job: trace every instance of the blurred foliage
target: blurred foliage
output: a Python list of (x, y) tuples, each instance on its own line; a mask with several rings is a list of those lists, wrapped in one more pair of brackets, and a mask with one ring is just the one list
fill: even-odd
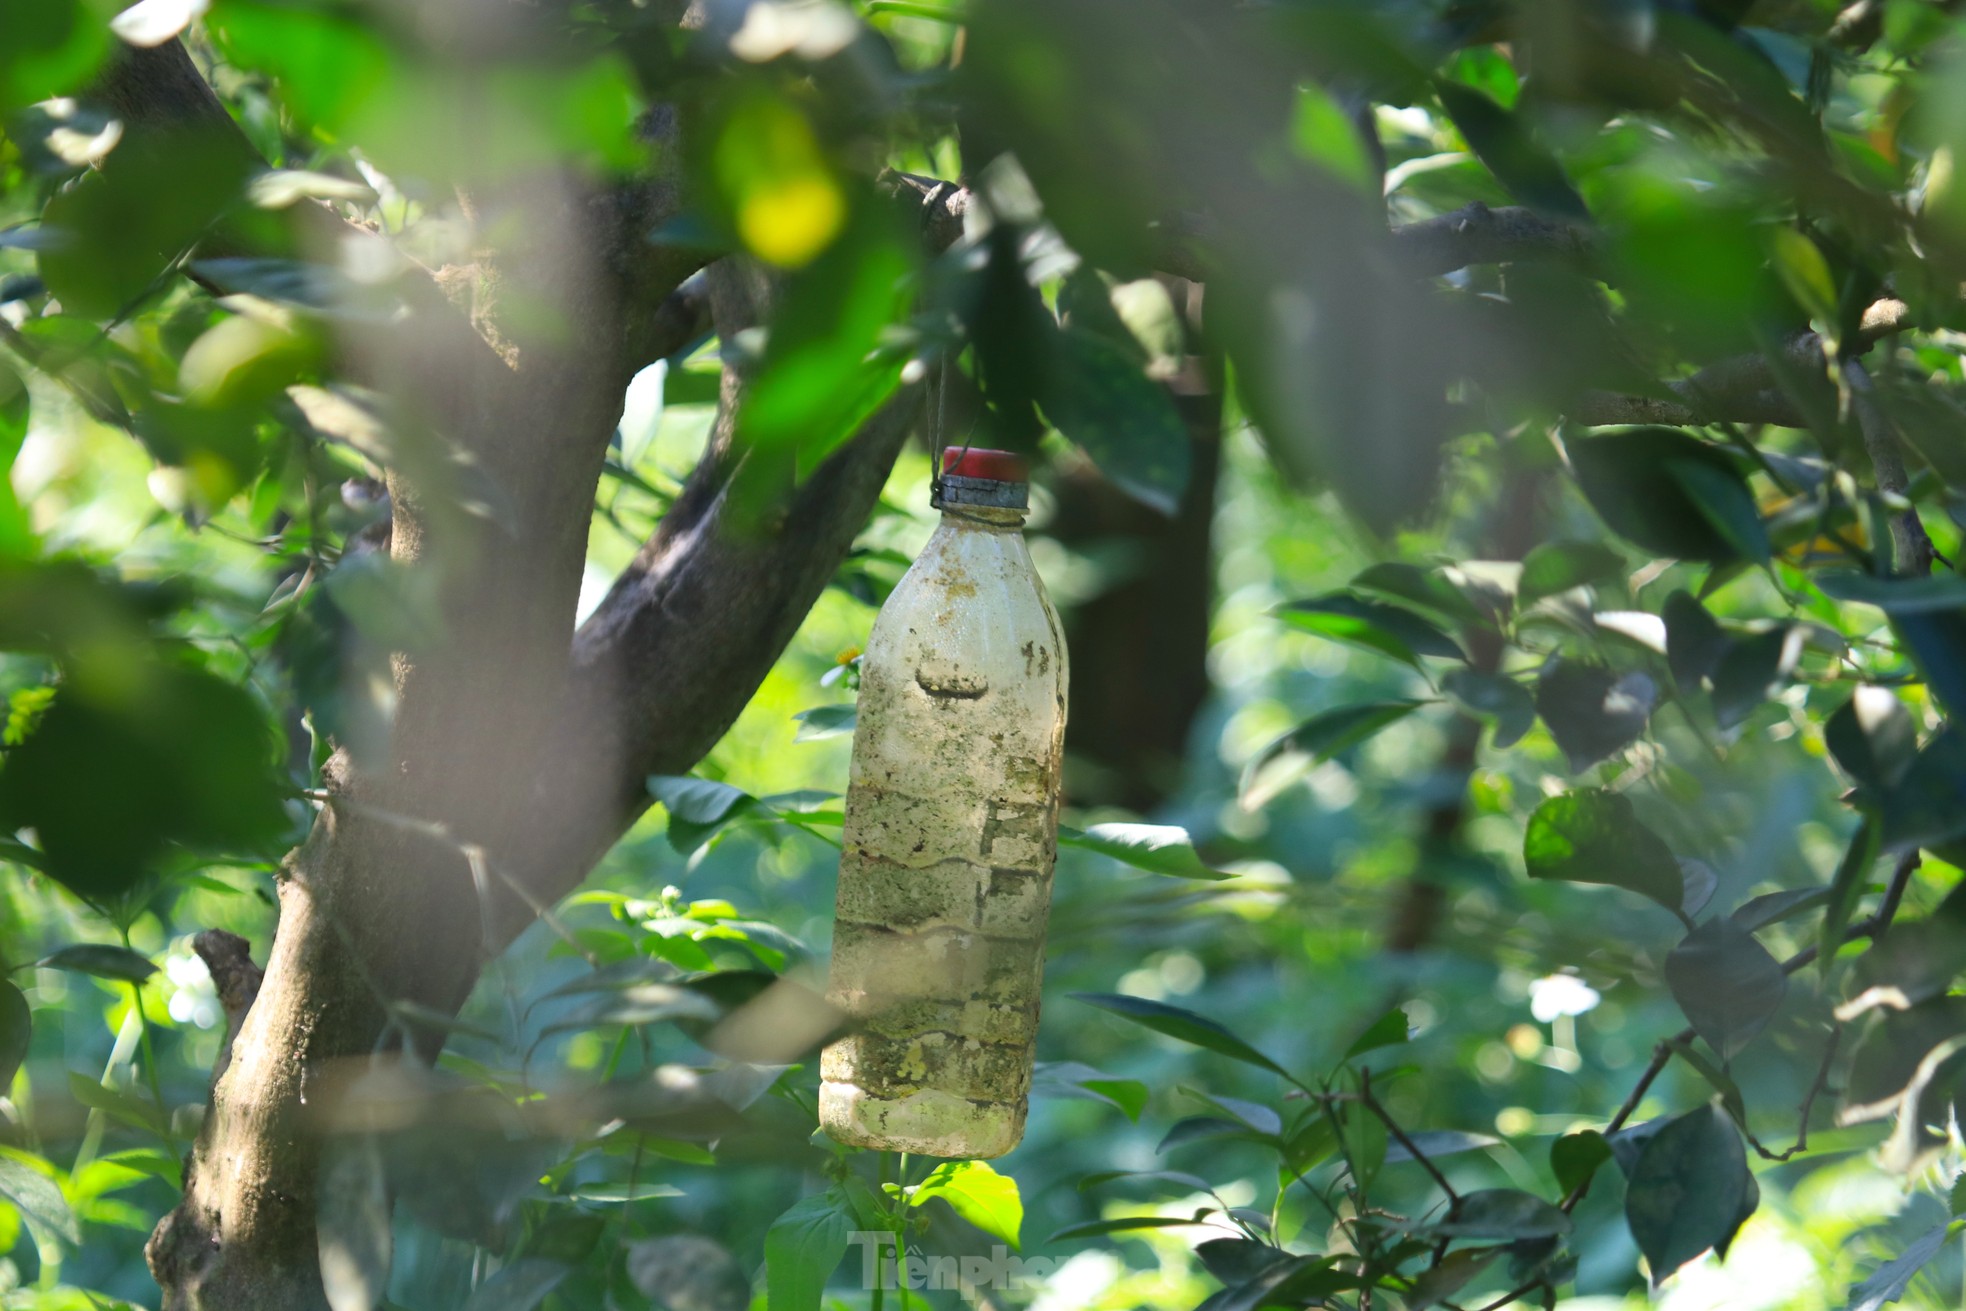
[[(330, 750), (387, 751), (391, 655), (431, 640), (441, 582), (388, 559), (386, 471), (428, 479), (466, 513), (497, 518), (504, 495), (342, 374), (365, 325), (431, 311), (419, 286), (522, 234), (499, 203), (563, 172), (605, 188), (654, 172), (687, 191), (686, 214), (643, 235), (648, 254), (743, 254), (779, 279), (770, 322), (651, 365), (632, 384), (595, 506), (583, 615), (661, 520), (709, 438), (725, 363), (747, 379), (734, 430), (759, 495), (810, 471), (892, 395), (934, 372), (937, 438), (1041, 453), (1032, 552), (1066, 610), (1127, 580), (1130, 543), (1053, 535), (1061, 483), (1092, 471), (1159, 513), (1181, 507), (1213, 442), (1209, 686), (1178, 784), (1150, 817), (1077, 805), (1062, 838), (1036, 1099), (1026, 1145), (997, 1165), (880, 1159), (813, 1137), (817, 1019), (859, 643), (928, 527), (928, 454), (903, 455), (872, 522), (740, 720), (692, 777), (650, 779), (651, 814), (496, 964), (457, 1019), (384, 999), (395, 1024), (449, 1033), (436, 1069), (371, 1071), (345, 1090), (320, 1194), (322, 1269), (338, 1306), (709, 1308), (983, 1304), (1082, 1308), (1787, 1306), (1954, 1305), (1961, 1295), (1962, 893), (1966, 829), (1966, 585), (1954, 573), (1966, 522), (1966, 20), (1926, 0), (1278, 0), (1011, 0), (708, 4), (700, 28), (615, 0), (547, 6), (549, 41), (461, 4), (0, 0), (0, 870), (0, 1306), (54, 1309), (155, 1303), (141, 1245), (177, 1196), (227, 1022), (191, 936), (218, 927), (267, 944), (280, 856), (306, 834)], [(122, 121), (95, 79), (122, 46), (184, 40), (238, 133)], [(979, 1295), (868, 1277), (898, 1252), (1032, 1264)], [(886, 169), (961, 184), (963, 234), (925, 249)], [(1216, 388), (1221, 424), (1192, 433), (1180, 402)], [(525, 332), (543, 325), (520, 287), (501, 306)], [(316, 240), (329, 212), (365, 239)]]

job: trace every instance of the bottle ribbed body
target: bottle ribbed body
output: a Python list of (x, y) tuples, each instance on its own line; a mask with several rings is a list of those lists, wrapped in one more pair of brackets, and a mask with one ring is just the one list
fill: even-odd
[(1067, 675), (1060, 625), (1024, 546), (1021, 512), (968, 507), (949, 513), (883, 607), (862, 657), (860, 699), (846, 807), (829, 998), (849, 1015), (852, 1029), (822, 1056), (821, 1124), (837, 1141), (944, 1157), (993, 1157), (1012, 1149), (1022, 1136), (1033, 1062), (1056, 833)]

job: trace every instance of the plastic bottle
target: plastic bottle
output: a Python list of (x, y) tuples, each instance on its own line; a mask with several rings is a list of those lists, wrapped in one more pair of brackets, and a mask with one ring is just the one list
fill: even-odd
[(939, 527), (879, 612), (861, 662), (859, 707), (846, 805), (829, 999), (850, 1016), (851, 1031), (827, 1047), (821, 1060), (820, 1124), (839, 1142), (943, 1157), (988, 1158), (1010, 1151), (1023, 1136), (1038, 1020), (1045, 933), (1054, 863), (1067, 675), (1062, 629), (1022, 539), (1029, 479), (1022, 458), (998, 450), (946, 451)]

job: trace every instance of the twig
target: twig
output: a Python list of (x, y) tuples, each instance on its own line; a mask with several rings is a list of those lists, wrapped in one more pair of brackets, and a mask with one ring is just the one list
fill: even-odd
[[(1568, 420), (1581, 425), (1648, 424), (1683, 426), (1720, 422), (1759, 423), (1790, 427), (1806, 427), (1806, 420), (1780, 385), (1776, 371), (1759, 352), (1730, 358), (1704, 368), (1690, 378), (1666, 382), (1669, 397), (1636, 396), (1602, 391), (1583, 392), (1565, 412)], [(1910, 309), (1903, 300), (1886, 296), (1873, 303), (1866, 310), (1849, 345), (1853, 352), (1910, 326)], [(1828, 365), (1821, 339), (1815, 333), (1801, 333), (1783, 345), (1784, 365), (1795, 372), (1821, 376)], [(1855, 360), (1845, 357), (1843, 367), (1847, 378)]]
[(1800, 1105), (1797, 1138), (1789, 1148), (1779, 1153), (1772, 1153), (1749, 1133), (1747, 1138), (1762, 1158), (1772, 1162), (1784, 1162), (1807, 1148), (1809, 1121), (1816, 1101), (1825, 1086), (1841, 1040), (1842, 1023), (1833, 1023), (1818, 1070)]
[[(1877, 486), (1882, 492), (1901, 499), (1906, 493), (1909, 483), (1895, 426), (1877, 403), (1875, 384), (1862, 364), (1853, 358), (1841, 362), (1841, 373), (1849, 389), (1864, 444), (1874, 470)], [(1892, 513), (1889, 521), (1895, 574), (1919, 578), (1929, 574), (1937, 552), (1919, 517), (1915, 506)]]
[(1430, 1175), (1452, 1203), (1459, 1203), (1459, 1195), (1436, 1165), (1424, 1155), (1412, 1140), (1372, 1095), (1370, 1085), (1370, 1069), (1360, 1069), (1360, 1101), (1382, 1121), (1392, 1135)]
[[(1900, 859), (1876, 912), (1845, 931), (1843, 941), (1876, 940), (1886, 933), (1897, 913), (1910, 877), (1921, 861), (1918, 852), (1908, 853)], [(1625, 1101), (1603, 1130), (1606, 1137), (1621, 1130), (1633, 1115), (1646, 1092), (1668, 1064), (1675, 1049), (1693, 1041), (1697, 1032), (1690, 1026), (1657, 1044), (1652, 1058)], [(1818, 947), (1812, 943), (1780, 963), (1783, 975), (1794, 975), (1817, 959)], [(1830, 1053), (1826, 1053), (1822, 1070), (1804, 1103), (1804, 1133), (1806, 1137), (1806, 1116), (1822, 1086), (1836, 1044), (1833, 1037)], [(1561, 1209), (1570, 1212), (1588, 1191), (1590, 1182), (1587, 1178), (1561, 1203)], [(1778, 1159), (1785, 1159), (1802, 1145), (1798, 1145)]]

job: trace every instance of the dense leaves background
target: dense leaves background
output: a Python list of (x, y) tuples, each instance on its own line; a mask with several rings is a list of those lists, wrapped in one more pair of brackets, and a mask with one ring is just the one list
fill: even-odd
[[(649, 777), (650, 815), (487, 971), (460, 1016), (379, 994), (391, 1035), (446, 1042), (433, 1069), (380, 1064), (329, 1098), (317, 1255), (335, 1308), (866, 1306), (854, 1235), (884, 1230), (933, 1255), (1009, 1249), (1063, 1263), (990, 1302), (1075, 1307), (1438, 1306), (1940, 1306), (1959, 1299), (1960, 1139), (1966, 744), (1948, 721), (1966, 702), (1966, 368), (1966, 21), (1923, 0), (1730, 4), (1098, 0), (707, 4), (694, 20), (610, 0), (547, 7), (552, 41), (521, 40), (465, 5), (0, 1), (0, 690), (7, 702), (0, 768), (0, 1297), (9, 1308), (155, 1304), (142, 1241), (175, 1200), (229, 1022), (192, 937), (225, 928), (266, 954), (282, 857), (331, 798), (329, 755), (388, 760), (398, 661), (444, 640), (447, 575), (392, 559), (386, 474), (443, 514), (517, 533), (523, 494), (459, 452), (413, 402), (351, 383), (370, 337), (463, 314), (506, 357), (576, 336), (534, 279), (560, 267), (529, 198), (556, 179), (681, 189), (682, 217), (632, 230), (633, 258), (685, 268), (724, 258), (773, 283), (769, 320), (719, 338), (700, 320), (630, 385), (595, 497), (583, 613), (678, 502), (726, 402), (739, 530), (773, 525), (785, 494), (895, 399), (928, 391), (919, 434), (835, 579), (742, 716), (690, 777)], [(1038, 1084), (1026, 1146), (996, 1165), (880, 1159), (813, 1138), (814, 1061), (858, 643), (926, 531), (931, 448), (968, 441), (1037, 454), (1033, 554), (1073, 628), (1076, 694)], [(103, 89), (111, 61), (182, 39), (238, 131), (145, 120)]]

